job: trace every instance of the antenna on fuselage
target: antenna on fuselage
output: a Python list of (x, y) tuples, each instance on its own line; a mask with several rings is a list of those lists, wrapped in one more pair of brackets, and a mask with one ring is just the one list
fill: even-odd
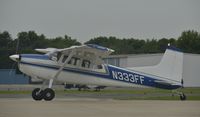
[(183, 87), (184, 83), (183, 79), (182, 77), (181, 82), (182, 88), (184, 88), (184, 85)]

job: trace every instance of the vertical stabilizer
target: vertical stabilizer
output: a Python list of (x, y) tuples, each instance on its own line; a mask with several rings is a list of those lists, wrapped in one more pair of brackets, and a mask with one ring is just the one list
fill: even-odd
[(154, 66), (135, 67), (130, 69), (138, 71), (145, 73), (169, 79), (180, 82), (180, 84), (182, 80), (183, 64), (183, 52), (179, 49), (172, 46), (169, 46), (166, 50), (159, 64), (158, 64)]

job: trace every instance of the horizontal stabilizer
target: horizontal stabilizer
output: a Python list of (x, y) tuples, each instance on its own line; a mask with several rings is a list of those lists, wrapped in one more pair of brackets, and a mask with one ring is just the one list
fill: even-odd
[(154, 82), (158, 84), (167, 85), (171, 85), (171, 83), (159, 80), (155, 80)]

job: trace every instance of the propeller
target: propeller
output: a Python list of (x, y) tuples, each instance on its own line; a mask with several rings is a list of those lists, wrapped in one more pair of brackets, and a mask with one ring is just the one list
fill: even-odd
[(12, 55), (8, 57), (13, 60), (14, 61), (15, 61), (12, 65), (11, 69), (9, 73), (10, 76), (14, 68), (19, 69), (16, 67), (17, 63), (18, 65), (21, 58), (20, 54), (19, 53), (18, 54), (19, 50), (20, 39), (17, 39), (16, 48), (15, 55)]

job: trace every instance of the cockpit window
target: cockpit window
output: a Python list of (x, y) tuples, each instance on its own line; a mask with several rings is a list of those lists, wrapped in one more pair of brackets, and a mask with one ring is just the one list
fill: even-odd
[(58, 52), (57, 55), (57, 60), (59, 60), (62, 54), (60, 53), (62, 52)]
[(64, 56), (62, 60), (63, 64), (65, 62), (68, 57), (69, 56)]

